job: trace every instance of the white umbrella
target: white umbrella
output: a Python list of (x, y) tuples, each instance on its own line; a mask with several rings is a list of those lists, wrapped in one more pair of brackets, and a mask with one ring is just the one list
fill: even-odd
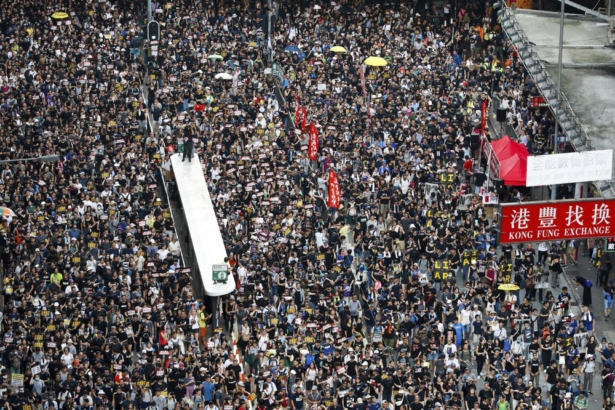
[(226, 73), (218, 73), (220, 74), (216, 74), (215, 77), (217, 79), (230, 80), (234, 77), (230, 74)]

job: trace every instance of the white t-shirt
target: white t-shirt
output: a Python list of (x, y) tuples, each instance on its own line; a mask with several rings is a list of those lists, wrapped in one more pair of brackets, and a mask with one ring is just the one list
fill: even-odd
[(180, 251), (180, 245), (179, 241), (174, 241), (176, 242), (169, 242), (168, 247), (168, 249), (172, 255), (177, 256), (179, 255)]
[(464, 309), (460, 313), (460, 324), (465, 325), (469, 325), (471, 322), (472, 311)]

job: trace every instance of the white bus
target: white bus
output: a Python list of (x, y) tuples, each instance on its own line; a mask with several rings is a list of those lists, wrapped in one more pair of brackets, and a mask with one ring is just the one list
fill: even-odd
[[(220, 282), (214, 283), (212, 270), (214, 265), (227, 265), (225, 261), (227, 254), (205, 178), (202, 164), (199, 161), (198, 155), (194, 154), (191, 162), (187, 161), (182, 162), (182, 154), (175, 154), (170, 157), (177, 187), (180, 197), (191, 243), (189, 245), (191, 257), (185, 258), (188, 265), (193, 271), (193, 277), (201, 276), (205, 296), (214, 298), (232, 293), (236, 288), (234, 277), (229, 273), (225, 283)], [(196, 262), (196, 266), (190, 266), (191, 262)]]

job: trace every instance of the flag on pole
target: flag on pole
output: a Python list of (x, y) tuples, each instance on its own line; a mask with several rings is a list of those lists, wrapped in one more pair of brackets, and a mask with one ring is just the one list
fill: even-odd
[(306, 107), (304, 105), (301, 109), (302, 112), (301, 117), (301, 129), (302, 133), (305, 133), (306, 129), (307, 111)]
[(309, 123), (309, 135), (308, 152), (308, 156), (310, 160), (315, 161), (317, 160), (318, 148), (318, 133), (316, 127), (313, 123)]
[(340, 204), (340, 191), (341, 191), (339, 182), (337, 174), (332, 168), (329, 169), (328, 188), (328, 207), (338, 209)]
[(298, 94), (297, 92), (295, 95), (295, 122), (297, 126), (299, 122), (299, 111), (300, 111)]

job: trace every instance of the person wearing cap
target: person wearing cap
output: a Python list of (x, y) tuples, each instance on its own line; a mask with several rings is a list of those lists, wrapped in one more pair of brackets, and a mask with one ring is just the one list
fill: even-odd
[(291, 406), (293, 410), (303, 410), (304, 408), (305, 398), (306, 398), (301, 388), (301, 386), (297, 386), (294, 391), (290, 396), (290, 400)]
[(583, 391), (584, 391), (591, 395), (592, 394), (593, 380), (596, 368), (595, 363), (595, 357), (591, 354), (587, 354), (584, 362), (581, 367), (581, 371), (583, 374)]
[(318, 386), (314, 385), (309, 392), (306, 397), (308, 403), (307, 404), (312, 408), (319, 405), (322, 398), (318, 390)]

